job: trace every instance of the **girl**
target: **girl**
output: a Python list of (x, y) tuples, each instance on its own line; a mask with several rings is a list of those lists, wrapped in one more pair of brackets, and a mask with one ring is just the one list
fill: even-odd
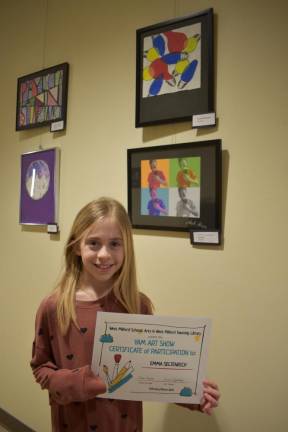
[[(65, 249), (65, 268), (59, 283), (52, 295), (42, 301), (37, 313), (36, 322), (36, 333), (31, 364), (35, 378), (42, 388), (48, 390), (52, 416), (52, 432), (87, 432), (91, 431), (130, 432), (142, 432), (142, 402), (95, 398), (106, 391), (105, 383), (99, 377), (94, 375), (90, 367), (92, 356), (96, 316), (98, 311), (152, 314), (152, 302), (137, 289), (132, 231), (128, 216), (123, 206), (115, 200), (107, 198), (101, 198), (86, 205), (77, 215), (71, 230)], [(209, 381), (205, 381), (203, 399), (201, 405), (189, 405), (190, 409), (198, 410), (210, 414), (217, 403), (219, 396), (217, 385)]]

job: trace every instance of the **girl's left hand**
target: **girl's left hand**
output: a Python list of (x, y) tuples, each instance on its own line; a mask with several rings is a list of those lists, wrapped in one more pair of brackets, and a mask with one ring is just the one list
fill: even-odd
[(204, 388), (203, 389), (203, 395), (202, 399), (200, 403), (200, 411), (209, 415), (211, 415), (213, 411), (213, 409), (217, 407), (220, 397), (220, 393), (217, 384), (209, 380), (204, 380), (203, 383)]

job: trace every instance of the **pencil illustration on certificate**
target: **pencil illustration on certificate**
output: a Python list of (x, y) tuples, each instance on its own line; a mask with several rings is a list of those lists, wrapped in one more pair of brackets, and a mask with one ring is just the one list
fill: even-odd
[[(113, 358), (115, 363), (114, 364), (110, 371), (108, 366), (105, 364), (102, 365), (102, 370), (105, 375), (106, 383), (108, 388), (108, 392), (112, 393), (124, 384), (133, 377), (132, 373), (134, 369), (130, 360), (125, 362), (119, 371), (120, 362), (123, 355), (120, 354), (114, 354)], [(100, 337), (100, 341), (102, 344), (102, 346), (101, 355), (103, 351), (104, 344), (108, 344), (113, 342), (113, 337), (109, 334), (107, 334), (107, 321), (105, 324), (105, 333)], [(102, 354), (101, 356), (99, 364), (101, 366)]]
[(175, 317), (167, 317), (99, 312), (97, 318), (92, 364), (92, 368), (95, 373), (100, 375), (107, 385), (107, 392), (98, 397), (131, 400), (154, 400), (166, 402), (199, 403), (202, 395), (202, 382), (204, 377), (207, 354), (207, 345), (211, 324), (209, 318)]

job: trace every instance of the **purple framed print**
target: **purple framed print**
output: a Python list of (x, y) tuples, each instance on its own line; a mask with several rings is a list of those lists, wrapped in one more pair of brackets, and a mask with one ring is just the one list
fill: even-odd
[(58, 203), (59, 181), (59, 161), (60, 151), (57, 147), (51, 149), (43, 150), (26, 153), (21, 155), (21, 179), (20, 202), (20, 224), (29, 225), (45, 225), (58, 223)]
[(51, 131), (62, 130), (66, 128), (67, 99), (68, 79), (69, 63), (64, 63), (18, 78), (17, 87), (16, 127), (17, 131), (48, 125), (51, 127)]

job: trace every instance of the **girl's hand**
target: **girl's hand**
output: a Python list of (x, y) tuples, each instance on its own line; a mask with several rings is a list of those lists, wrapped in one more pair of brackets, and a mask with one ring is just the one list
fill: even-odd
[(213, 411), (213, 409), (217, 407), (220, 397), (220, 393), (217, 384), (209, 380), (204, 380), (203, 383), (204, 386), (203, 391), (203, 395), (202, 399), (200, 403), (200, 411), (209, 415), (211, 415)]

